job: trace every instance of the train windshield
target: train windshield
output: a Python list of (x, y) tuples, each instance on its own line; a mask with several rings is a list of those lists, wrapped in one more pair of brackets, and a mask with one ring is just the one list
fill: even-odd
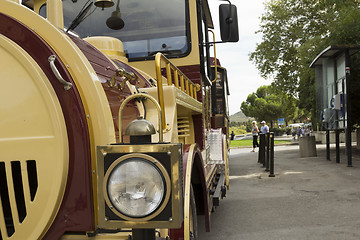
[(82, 37), (99, 36), (108, 36), (117, 38), (123, 42), (125, 52), (128, 58), (133, 60), (151, 58), (159, 51), (170, 56), (174, 56), (185, 55), (189, 50), (189, 31), (186, 23), (188, 4), (188, 0), (113, 0), (113, 6), (108, 8), (96, 7), (92, 0), (63, 0), (64, 18), (64, 22), (65, 28), (69, 28), (81, 10), (86, 9), (85, 13), (81, 17), (82, 21), (71, 31)]

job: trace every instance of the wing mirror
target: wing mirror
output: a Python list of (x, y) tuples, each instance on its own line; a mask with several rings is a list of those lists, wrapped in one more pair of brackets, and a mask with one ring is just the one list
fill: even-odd
[(239, 38), (238, 24), (237, 13), (237, 7), (229, 2), (229, 4), (221, 4), (219, 7), (219, 16), (220, 28), (221, 38), (223, 42), (238, 42)]

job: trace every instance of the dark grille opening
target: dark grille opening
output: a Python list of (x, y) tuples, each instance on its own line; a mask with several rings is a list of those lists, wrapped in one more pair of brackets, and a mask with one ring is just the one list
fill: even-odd
[(29, 186), (31, 197), (31, 201), (33, 201), (35, 197), (38, 187), (38, 181), (37, 174), (36, 161), (34, 160), (27, 160), (27, 164), (28, 178)]
[(0, 217), (4, 217), (8, 237), (11, 237), (14, 233), (15, 231), (13, 221), (13, 217), (11, 211), (10, 201), (9, 196), (6, 171), (5, 163), (4, 162), (0, 162), (0, 196), (2, 204), (3, 212), (4, 216), (0, 216)]
[(26, 208), (24, 195), (24, 191), (22, 178), (22, 174), (20, 161), (13, 161), (12, 163), (11, 161), (12, 172), (13, 182), (15, 197), (18, 213), (20, 223), (22, 223), (26, 216)]

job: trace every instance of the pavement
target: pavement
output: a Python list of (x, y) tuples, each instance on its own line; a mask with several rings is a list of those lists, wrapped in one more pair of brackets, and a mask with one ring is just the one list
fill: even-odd
[(227, 193), (227, 197), (220, 201), (220, 205), (211, 216), (211, 232), (204, 232), (204, 216), (198, 216), (199, 240), (266, 240), (270, 239), (299, 240), (360, 240), (360, 151), (353, 146), (353, 167), (348, 167), (344, 144), (341, 145), (340, 163), (335, 163), (335, 147), (331, 144), (331, 161), (326, 160), (326, 149), (324, 144), (317, 144), (317, 157), (300, 158), (299, 145), (291, 145), (275, 146), (275, 177), (268, 177), (269, 173), (257, 162), (258, 154), (250, 152), (251, 148), (230, 149), (230, 189)]

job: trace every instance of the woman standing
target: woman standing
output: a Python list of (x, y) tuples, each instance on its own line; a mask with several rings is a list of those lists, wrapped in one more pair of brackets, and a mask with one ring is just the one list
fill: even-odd
[(252, 152), (256, 152), (255, 151), (256, 146), (259, 147), (258, 140), (257, 142), (258, 134), (259, 130), (256, 124), (256, 121), (254, 121), (252, 122), (253, 126), (252, 130), (253, 142), (253, 147)]

